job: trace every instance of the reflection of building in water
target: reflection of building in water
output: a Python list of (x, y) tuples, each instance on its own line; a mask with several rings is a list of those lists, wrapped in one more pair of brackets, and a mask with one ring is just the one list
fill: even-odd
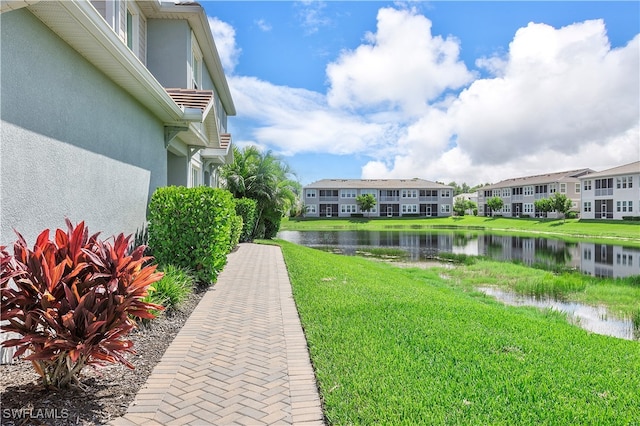
[(578, 268), (580, 263), (580, 257), (578, 248), (575, 243), (569, 243), (559, 240), (551, 240), (543, 238), (538, 238), (514, 236), (504, 236), (490, 235), (486, 234), (481, 236), (478, 240), (478, 250), (479, 254), (495, 260), (509, 261), (519, 261), (530, 266), (541, 264), (548, 266), (565, 266), (571, 268)]
[(640, 249), (589, 243), (580, 243), (580, 250), (582, 258), (580, 267), (583, 273), (599, 277), (612, 277), (616, 278), (636, 275), (640, 275)]

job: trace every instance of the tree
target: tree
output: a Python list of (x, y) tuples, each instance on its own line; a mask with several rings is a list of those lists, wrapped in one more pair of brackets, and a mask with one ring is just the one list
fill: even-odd
[(554, 210), (554, 206), (553, 203), (550, 198), (546, 198), (542, 199), (536, 200), (535, 199), (534, 204), (536, 212), (548, 213)]
[(358, 205), (360, 208), (360, 210), (366, 213), (370, 212), (375, 206), (376, 204), (376, 200), (373, 194), (362, 194), (356, 197), (356, 201)]
[(466, 199), (460, 197), (455, 200), (453, 208), (454, 212), (459, 216), (464, 216), (467, 209), (467, 201), (469, 200), (464, 200)]
[(499, 197), (494, 197), (487, 200), (487, 204), (491, 211), (498, 211), (502, 209), (504, 205), (504, 201)]
[(572, 201), (564, 194), (557, 192), (556, 191), (550, 199), (554, 210), (563, 215), (563, 222), (566, 217), (567, 213), (568, 213), (572, 206)]
[(274, 155), (271, 151), (263, 152), (254, 146), (249, 146), (241, 150), (234, 146), (234, 162), (223, 166), (221, 173), (226, 188), (237, 198), (253, 198), (257, 203), (255, 225), (251, 233), (252, 239), (259, 238), (272, 238), (277, 234), (282, 216), (296, 205), (301, 189), (301, 185), (293, 179), (294, 175), (287, 163)]

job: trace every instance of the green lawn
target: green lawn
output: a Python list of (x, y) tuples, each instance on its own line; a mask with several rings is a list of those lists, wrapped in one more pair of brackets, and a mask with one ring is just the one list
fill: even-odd
[(402, 230), (408, 230), (437, 228), (457, 228), (463, 230), (467, 229), (480, 231), (487, 230), (508, 232), (539, 233), (578, 238), (588, 238), (595, 242), (600, 239), (614, 239), (625, 240), (633, 245), (640, 246), (640, 221), (617, 221), (544, 219), (491, 218), (470, 216), (463, 217), (421, 218), (353, 218), (349, 219), (327, 218), (283, 219), (280, 230), (389, 230), (393, 229)]
[(547, 311), (506, 306), (459, 286), (452, 286), (439, 269), (404, 269), (360, 258), (335, 255), (280, 241), (283, 251), (320, 388), (326, 416), (332, 424), (446, 425), (531, 424), (573, 425), (577, 424), (640, 425), (640, 343), (592, 334), (568, 324), (563, 316)]

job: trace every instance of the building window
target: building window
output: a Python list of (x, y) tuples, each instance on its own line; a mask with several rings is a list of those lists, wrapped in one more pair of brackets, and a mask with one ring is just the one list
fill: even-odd
[(592, 181), (590, 180), (585, 180), (584, 183), (584, 190), (591, 190), (592, 188)]
[(307, 205), (306, 208), (306, 212), (310, 214), (316, 214), (317, 212), (317, 205), (313, 204), (311, 205)]
[(511, 193), (510, 188), (505, 188), (503, 189), (502, 190), (502, 197), (510, 197), (511, 195)]
[(534, 204), (532, 203), (524, 203), (523, 205), (523, 209), (524, 213), (534, 213)]
[(619, 189), (623, 189), (632, 188), (632, 184), (633, 178), (632, 176), (626, 176), (622, 177), (618, 177), (616, 180), (616, 188)]
[(306, 192), (306, 197), (309, 198), (316, 198), (317, 193), (315, 189), (307, 189)]
[(560, 193), (565, 194), (566, 194), (566, 183), (560, 183)]
[(581, 183), (576, 183), (575, 186), (575, 193), (578, 194), (579, 194), (581, 189), (580, 184)]
[(402, 205), (402, 213), (404, 214), (409, 213), (418, 213), (418, 206), (414, 204), (410, 204), (412, 205)]
[[(622, 211), (621, 208), (621, 201), (617, 201), (616, 205), (617, 211), (617, 212), (621, 212)], [(626, 201), (625, 203), (625, 211), (626, 209)]]
[(553, 194), (554, 193), (556, 192), (556, 184), (550, 184), (549, 187), (549, 193)]
[(451, 197), (451, 191), (449, 190), (442, 190), (441, 193), (441, 198), (447, 198)]
[(192, 31), (191, 36), (192, 43), (191, 56), (191, 81), (192, 89), (202, 89), (202, 69), (203, 55), (199, 47), (195, 36)]
[(356, 213), (357, 211), (357, 206), (355, 205), (350, 205), (345, 204), (341, 205), (341, 213)]
[(418, 193), (417, 190), (413, 189), (403, 189), (401, 193), (402, 198), (416, 198), (418, 197)]
[(444, 213), (450, 213), (451, 206), (447, 204), (442, 204), (441, 207), (441, 212)]
[(504, 204), (502, 210), (503, 213), (511, 213), (511, 205), (509, 204)]
[(364, 194), (370, 194), (374, 196), (374, 198), (377, 198), (377, 190), (373, 189), (363, 189), (359, 191), (361, 192), (359, 193)]
[(591, 212), (592, 210), (592, 203), (589, 201), (585, 201), (583, 204), (583, 211), (586, 212)]
[(340, 198), (356, 198), (357, 196), (357, 190), (353, 189), (342, 189), (344, 190), (340, 190)]
[(533, 186), (526, 186), (522, 188), (525, 196), (529, 195), (533, 195), (534, 191)]
[(200, 179), (200, 169), (192, 165), (191, 170), (191, 186), (194, 187), (198, 186), (201, 184)]

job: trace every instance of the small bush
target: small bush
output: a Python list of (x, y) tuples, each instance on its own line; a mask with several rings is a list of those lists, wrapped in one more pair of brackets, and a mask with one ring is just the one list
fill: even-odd
[(146, 301), (164, 306), (167, 311), (176, 309), (189, 295), (192, 292), (195, 285), (195, 279), (191, 273), (186, 268), (178, 267), (171, 265), (167, 265), (162, 268), (164, 276), (149, 289)]
[(624, 216), (623, 215), (622, 220), (631, 221), (640, 221), (640, 216)]
[(257, 203), (255, 200), (247, 198), (235, 199), (235, 204), (236, 214), (243, 218), (243, 226), (240, 238), (240, 242), (247, 242), (251, 241), (255, 225)]
[(53, 242), (49, 237), (49, 230), (43, 231), (37, 238), (32, 251), (20, 233), (14, 245), (14, 255), (10, 256), (4, 247), (0, 247), (1, 320), (8, 322), (1, 326), (2, 331), (17, 333), (20, 337), (2, 342), (3, 347), (17, 347), (14, 357), (19, 357), (30, 351), (24, 360), (30, 360), (46, 386), (65, 387), (72, 381), (78, 382), (77, 376), (86, 365), (119, 362), (133, 369), (132, 364), (123, 357), (124, 352), (133, 352), (131, 341), (123, 339), (136, 325), (134, 317), (145, 319), (153, 318), (152, 310), (159, 310), (163, 307), (142, 301), (149, 286), (161, 278), (163, 274), (155, 272), (156, 266), (144, 266), (149, 259), (143, 255), (145, 247), (140, 245), (130, 253), (129, 238), (121, 234), (113, 238), (113, 243), (101, 241), (96, 234), (90, 237), (83, 221), (74, 227), (67, 219), (68, 232), (57, 229)]
[(154, 256), (159, 264), (167, 265), (171, 264), (192, 270), (197, 281), (209, 286), (215, 279), (226, 263), (226, 256), (229, 251), (232, 223), (236, 215), (234, 200), (230, 192), (222, 189), (206, 187), (189, 188), (172, 186), (158, 188), (152, 196), (149, 208), (149, 243)]
[(574, 211), (570, 211), (566, 213), (565, 218), (568, 219), (574, 219), (578, 218), (578, 212)]

